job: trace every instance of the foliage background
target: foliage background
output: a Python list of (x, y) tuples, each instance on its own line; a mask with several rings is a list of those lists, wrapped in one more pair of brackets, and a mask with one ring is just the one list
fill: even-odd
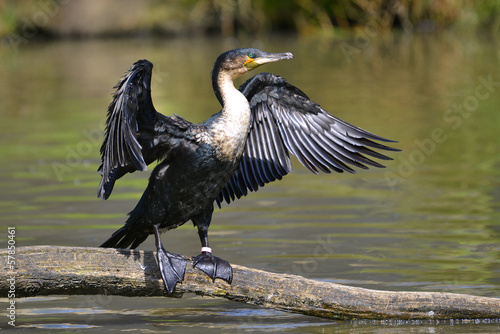
[(110, 0), (106, 1), (94, 0), (28, 0), (24, 1), (0, 0), (0, 37), (4, 38), (13, 33), (19, 34), (31, 29), (38, 29), (37, 37), (99, 37), (141, 35), (184, 35), (217, 34), (232, 36), (243, 34), (256, 35), (271, 32), (291, 32), (304, 36), (317, 35), (324, 37), (336, 37), (360, 27), (368, 27), (379, 30), (390, 29), (399, 29), (409, 32), (419, 31), (430, 32), (451, 28), (470, 30), (475, 29), (486, 31), (492, 34), (498, 34), (500, 25), (500, 0), (483, 1), (463, 0), (321, 0), (177, 0), (170, 1), (158, 0)]

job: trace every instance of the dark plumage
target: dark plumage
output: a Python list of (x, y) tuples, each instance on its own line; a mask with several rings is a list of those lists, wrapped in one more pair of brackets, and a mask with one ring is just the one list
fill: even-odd
[(237, 90), (232, 83), (237, 77), (265, 63), (293, 58), (291, 53), (272, 54), (255, 49), (236, 49), (224, 53), (218, 57), (211, 75), (214, 91), (223, 108), (201, 124), (193, 124), (178, 116), (167, 117), (157, 112), (152, 104), (150, 88), (152, 64), (146, 60), (137, 61), (119, 82), (109, 107), (105, 138), (101, 148), (102, 164), (98, 170), (102, 177), (97, 196), (106, 200), (112, 192), (115, 181), (127, 173), (147, 169), (147, 165), (156, 160), (161, 161), (152, 172), (147, 188), (123, 227), (113, 234), (101, 247), (135, 248), (151, 234), (155, 234), (159, 267), (168, 292), (172, 293), (177, 282), (182, 281), (187, 260), (165, 251), (160, 240), (160, 231), (176, 228), (189, 220), (197, 227), (202, 246), (202, 253), (194, 258), (195, 266), (209, 275), (212, 279), (221, 278), (231, 283), (232, 270), (228, 262), (212, 255), (207, 234), (215, 202), (220, 206), (222, 201), (229, 203), (289, 173), (292, 168), (288, 151), (296, 156), (303, 165), (313, 172), (354, 172), (352, 166), (365, 169), (369, 166), (384, 167), (368, 157), (386, 160), (391, 159), (371, 149), (397, 150), (373, 141), (391, 142), (332, 116), (310, 99), (300, 90), (279, 76), (263, 72), (248, 80)]

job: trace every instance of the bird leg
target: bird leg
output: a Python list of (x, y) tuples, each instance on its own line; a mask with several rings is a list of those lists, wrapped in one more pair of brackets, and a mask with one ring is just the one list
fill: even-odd
[(208, 227), (204, 225), (198, 227), (198, 233), (202, 244), (201, 253), (193, 259), (193, 266), (201, 270), (207, 274), (214, 282), (216, 278), (222, 279), (229, 283), (233, 282), (232, 281), (232, 268), (229, 263), (229, 262), (218, 257), (212, 255), (212, 249), (208, 245)]
[(169, 294), (172, 294), (177, 283), (181, 283), (184, 278), (185, 269), (188, 261), (184, 258), (179, 255), (171, 253), (165, 250), (162, 243), (160, 238), (160, 234), (158, 225), (154, 225), (155, 242), (157, 250), (157, 258), (160, 272), (164, 283), (167, 290)]

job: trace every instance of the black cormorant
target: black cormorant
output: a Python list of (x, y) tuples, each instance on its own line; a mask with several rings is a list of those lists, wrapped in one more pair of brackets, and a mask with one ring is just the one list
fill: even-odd
[(112, 191), (115, 181), (127, 173), (146, 170), (148, 165), (156, 160), (160, 161), (151, 174), (148, 185), (137, 205), (130, 213), (125, 225), (114, 233), (101, 247), (136, 248), (151, 234), (155, 235), (159, 268), (168, 293), (172, 293), (177, 283), (183, 280), (187, 259), (164, 250), (160, 237), (160, 231), (173, 229), (191, 220), (197, 228), (202, 247), (201, 254), (194, 258), (194, 265), (214, 280), (219, 277), (231, 284), (232, 269), (228, 262), (212, 255), (207, 234), (216, 201), (219, 206), (224, 200), (228, 203), (288, 174), (292, 169), (289, 152), (296, 156), (301, 163), (312, 172), (354, 172), (351, 166), (366, 169), (366, 165), (384, 167), (366, 156), (388, 160), (391, 159), (371, 149), (397, 150), (373, 141), (392, 142), (337, 118), (312, 101), (299, 89), (275, 74), (261, 73), (251, 78), (237, 89), (232, 85), (235, 79), (263, 64), (293, 58), (292, 53), (269, 53), (256, 49), (245, 48), (227, 51), (217, 58), (212, 73), (212, 83), (215, 94), (223, 109), (200, 124), (194, 124), (178, 116), (165, 116), (157, 112), (152, 103), (150, 87), (153, 64), (146, 60), (138, 60), (118, 83), (108, 110), (105, 137), (101, 148), (102, 164), (98, 170), (102, 177), (98, 190), (98, 197), (107, 199)]

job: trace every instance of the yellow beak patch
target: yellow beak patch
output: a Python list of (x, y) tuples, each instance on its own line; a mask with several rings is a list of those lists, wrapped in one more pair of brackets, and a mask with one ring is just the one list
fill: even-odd
[(259, 66), (259, 65), (256, 61), (255, 63), (255, 59), (253, 59), (247, 56), (247, 58), (245, 62), (244, 63), (245, 68), (249, 71)]

